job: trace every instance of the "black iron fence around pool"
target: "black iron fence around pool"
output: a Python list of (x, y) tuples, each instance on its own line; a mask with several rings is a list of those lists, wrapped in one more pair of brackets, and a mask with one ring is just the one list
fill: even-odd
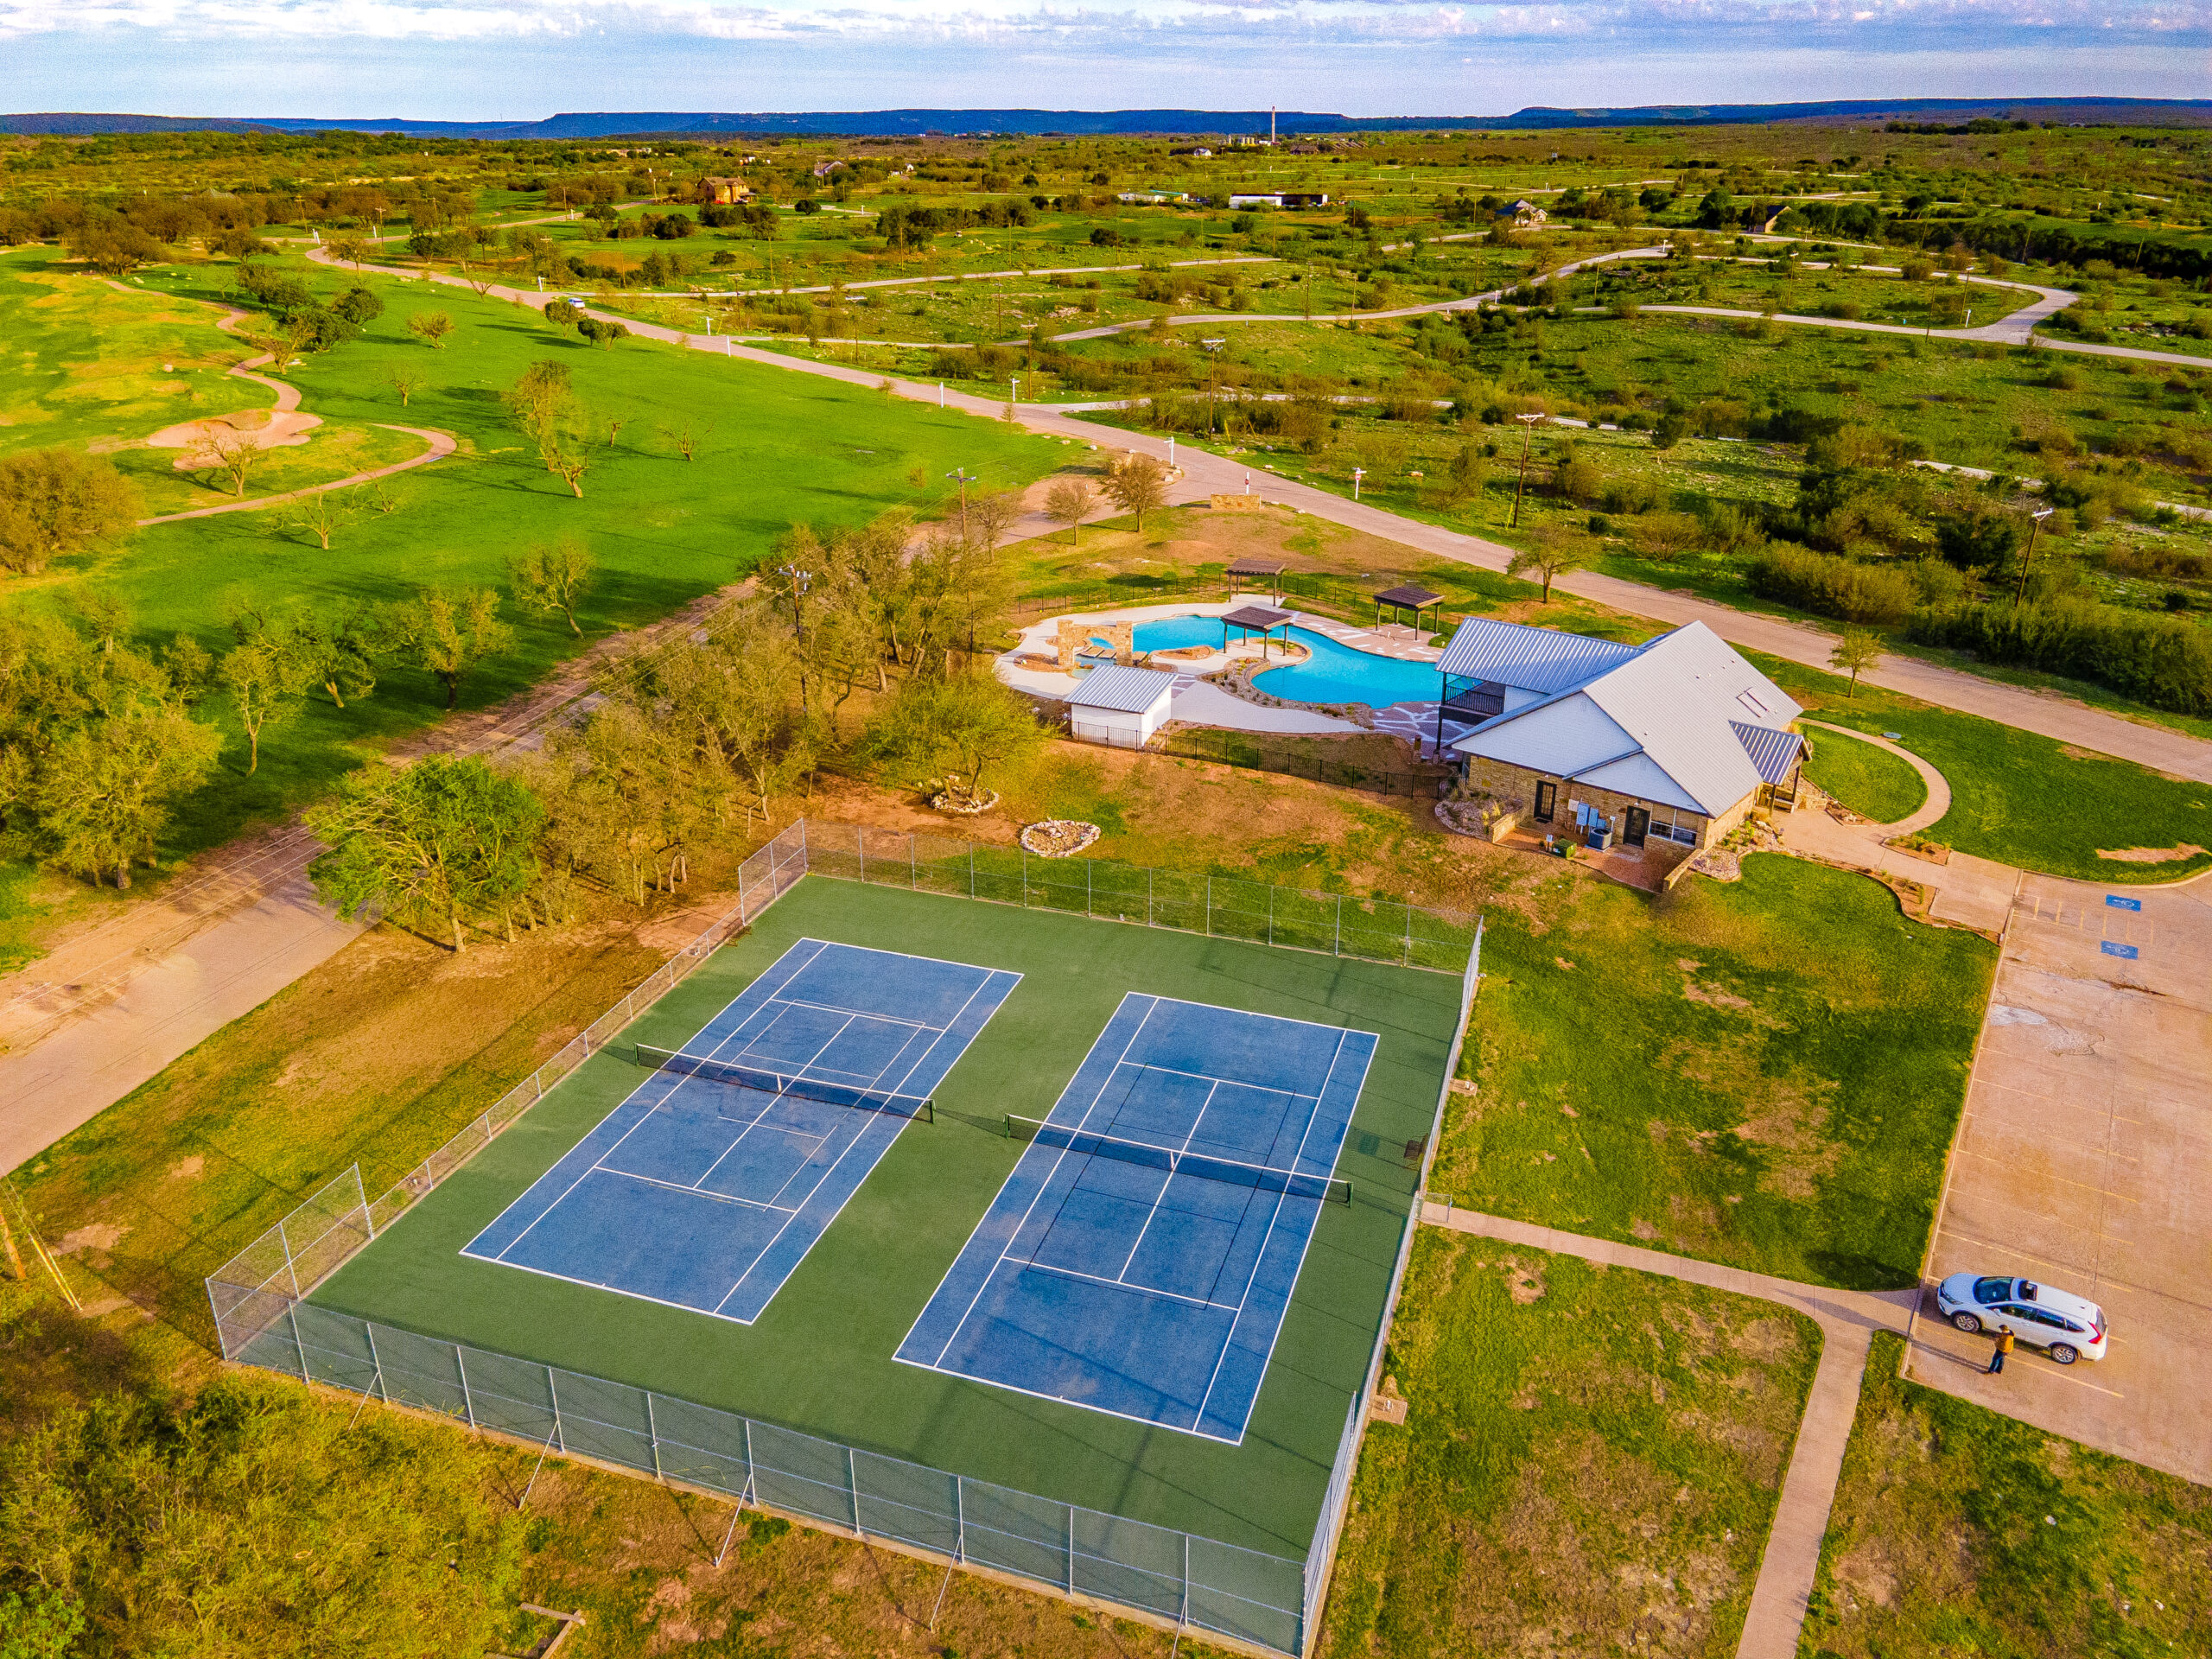
[[(636, 988), (373, 1201), (354, 1165), (305, 1200), (211, 1275), (206, 1283), (223, 1357), (397, 1406), (431, 1410), (556, 1455), (590, 1459), (838, 1529), (1284, 1654), (1310, 1651), (1381, 1357), (1382, 1337), (1348, 1412), (1313, 1545), (1303, 1562), (1015, 1491), (641, 1389), (423, 1335), (321, 1306), (307, 1300), (320, 1285), (807, 874), (1459, 974), (1471, 995), (1479, 959), (1479, 919), (1417, 906), (1087, 859), (1057, 859), (986, 843), (800, 819), (743, 862), (736, 903)], [(1398, 1258), (1401, 1275), (1420, 1207), (1416, 1191)]]

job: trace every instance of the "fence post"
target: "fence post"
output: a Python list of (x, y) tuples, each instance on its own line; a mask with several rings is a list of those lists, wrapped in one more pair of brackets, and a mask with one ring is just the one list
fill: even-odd
[(1154, 920), (1154, 872), (1151, 867), (1147, 867), (1147, 891), (1146, 921), (1147, 926), (1156, 925)]
[(858, 880), (864, 883), (865, 880), (865, 827), (855, 826), (855, 839), (858, 863)]
[(657, 1480), (664, 1479), (658, 1452), (657, 1419), (653, 1405), (653, 1393), (650, 1390), (645, 1390), (648, 1420), (648, 1436), (653, 1460), (654, 1473)]
[(741, 1417), (746, 1474), (745, 1486), (740, 1498), (740, 1506), (749, 1497), (757, 1503), (755, 1475), (751, 1440), (751, 1421), (749, 1417)]
[(1408, 966), (1410, 963), (1411, 929), (1411, 919), (1414, 906), (1408, 901), (1405, 912), (1405, 930), (1402, 963)]
[(1027, 854), (1026, 847), (1020, 847), (1021, 865), (1022, 896), (1023, 907), (1027, 908), (1028, 881), (1027, 877)]
[(1179, 1611), (1179, 1627), (1187, 1624), (1190, 1594), (1190, 1548), (1191, 1535), (1186, 1531), (1182, 1534), (1182, 1588), (1180, 1605)]
[(292, 1286), (292, 1295), (296, 1300), (300, 1294), (296, 1269), (289, 1246), (289, 1239), (284, 1229), (283, 1219), (280, 1219), (276, 1224), (281, 1246), (284, 1251), (287, 1276)]
[(1337, 899), (1334, 937), (1332, 942), (1332, 954), (1341, 957), (1341, 935), (1343, 894), (1338, 894)]
[(1210, 875), (1206, 878), (1204, 925), (1206, 936), (1211, 938), (1211, 879)]
[(971, 839), (968, 843), (968, 861), (969, 879), (969, 895), (973, 899), (976, 895), (975, 867), (975, 844)]
[(374, 1369), (374, 1379), (381, 1399), (389, 1407), (391, 1403), (388, 1384), (383, 1376), (381, 1370), (380, 1355), (374, 1342), (372, 1325), (365, 1320), (363, 1324), (364, 1334), (369, 1346)]
[[(803, 874), (810, 868), (807, 833), (807, 819), (803, 817), (798, 821), (796, 827), (799, 830), (799, 851)], [(772, 872), (774, 868), (772, 856)]]
[(304, 1384), (313, 1381), (306, 1357), (304, 1344), (299, 1332), (296, 1318), (296, 1300), (287, 1303), (287, 1312), (301, 1371), (301, 1379)]
[(1268, 888), (1269, 894), (1267, 923), (1267, 942), (1271, 946), (1273, 943), (1272, 928), (1273, 896), (1277, 888), (1271, 884)]
[(358, 1161), (351, 1171), (355, 1178), (357, 1195), (359, 1198), (365, 1229), (370, 1243), (374, 1241), (376, 1234), (372, 1216), (360, 1178)]
[(1095, 860), (1086, 859), (1086, 918), (1092, 916), (1095, 868)]
[(548, 1365), (546, 1369), (550, 1399), (554, 1416), (554, 1433), (560, 1450), (566, 1455), (565, 1433), (562, 1422), (554, 1369)]
[(454, 1352), (463, 1395), (465, 1413), (469, 1426), (474, 1431), (477, 1427), (473, 1410), (473, 1398), (466, 1371), (464, 1353), (459, 1345), (454, 1344)]
[(1067, 1553), (1067, 1590), (1071, 1595), (1074, 1590), (1075, 1533), (1075, 1506), (1071, 1503), (1068, 1507)]
[(955, 1560), (964, 1563), (966, 1560), (964, 1543), (964, 1526), (963, 1478), (956, 1473), (953, 1478), (955, 1482), (955, 1500), (956, 1543)]
[(861, 1523), (854, 1451), (849, 1445), (846, 1447), (847, 1454), (849, 1489), (852, 1507), (854, 1531), (864, 1539), (866, 1535)]
[(910, 890), (918, 889), (918, 879), (917, 855), (915, 847), (915, 836), (910, 831), (907, 836), (909, 843)]

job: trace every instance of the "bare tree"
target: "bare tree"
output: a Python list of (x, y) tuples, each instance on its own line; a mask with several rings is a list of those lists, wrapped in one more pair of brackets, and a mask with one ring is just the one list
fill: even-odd
[(597, 563), (582, 537), (573, 535), (564, 536), (550, 545), (534, 546), (509, 560), (510, 581), (517, 598), (534, 609), (561, 613), (569, 622), (574, 634), (582, 637), (575, 609), (595, 573)]
[(1549, 603), (1553, 583), (1558, 575), (1585, 564), (1592, 550), (1588, 544), (1571, 539), (1553, 527), (1546, 526), (1533, 531), (1531, 547), (1513, 553), (1507, 569), (1509, 575), (1518, 576), (1532, 569), (1540, 575), (1542, 582), (1541, 602)]
[(191, 467), (227, 476), (233, 495), (242, 498), (245, 495), (249, 478), (264, 455), (255, 434), (241, 431), (219, 423), (212, 423), (202, 429), (201, 435), (187, 457)]
[(969, 503), (966, 517), (972, 534), (982, 546), (994, 549), (1002, 542), (1022, 512), (1020, 493), (1010, 490), (975, 496)]
[(334, 533), (357, 515), (359, 507), (350, 499), (351, 493), (321, 489), (299, 500), (289, 515), (289, 527), (314, 537), (321, 550), (328, 550)]
[(423, 379), (420, 372), (405, 365), (393, 369), (386, 377), (386, 382), (400, 395), (404, 409), (410, 405), (413, 391), (423, 388)]
[(410, 333), (435, 349), (443, 349), (445, 340), (454, 326), (450, 317), (441, 310), (417, 314), (410, 317), (407, 326)]
[(1110, 465), (1103, 486), (1105, 494), (1135, 518), (1135, 530), (1141, 535), (1143, 515), (1165, 505), (1168, 481), (1166, 469), (1160, 461), (1149, 455), (1133, 454)]
[(677, 427), (662, 429), (664, 434), (677, 449), (683, 458), (688, 462), (694, 459), (698, 439), (689, 423)]
[(1046, 503), (1046, 514), (1053, 522), (1068, 527), (1071, 546), (1076, 543), (1080, 523), (1094, 507), (1096, 493), (1089, 480), (1068, 479), (1056, 483), (1048, 493)]

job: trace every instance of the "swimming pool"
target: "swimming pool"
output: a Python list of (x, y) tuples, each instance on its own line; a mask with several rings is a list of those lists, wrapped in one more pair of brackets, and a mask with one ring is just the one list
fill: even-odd
[(1287, 632), (1294, 641), (1307, 647), (1312, 654), (1307, 662), (1268, 670), (1255, 677), (1255, 688), (1283, 699), (1313, 703), (1363, 702), (1376, 709), (1402, 702), (1439, 701), (1441, 679), (1433, 663), (1399, 660), (1348, 647), (1321, 634), (1294, 626)]
[[(1398, 660), (1349, 647), (1315, 632), (1292, 626), (1287, 635), (1313, 653), (1306, 662), (1267, 670), (1254, 682), (1260, 690), (1286, 700), (1315, 703), (1362, 702), (1378, 708), (1402, 702), (1435, 702), (1440, 696), (1440, 678), (1432, 664)], [(1189, 615), (1140, 622), (1134, 630), (1133, 648), (1141, 652), (1201, 646), (1223, 647), (1224, 626), (1218, 616)]]

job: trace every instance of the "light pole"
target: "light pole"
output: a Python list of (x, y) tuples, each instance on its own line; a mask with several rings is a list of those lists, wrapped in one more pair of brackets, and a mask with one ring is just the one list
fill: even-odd
[(962, 537), (964, 544), (968, 532), (966, 492), (969, 484), (980, 481), (978, 478), (967, 474), (963, 466), (946, 474), (947, 478), (957, 481), (960, 488)]
[(1208, 417), (1208, 436), (1213, 435), (1215, 422), (1217, 353), (1225, 344), (1225, 338), (1201, 339), (1199, 343), (1208, 354), (1209, 378)]
[(1546, 418), (1541, 410), (1534, 413), (1519, 415), (1515, 417), (1524, 425), (1524, 440), (1511, 518), (1511, 527), (1516, 528), (1524, 490), (1530, 442), (1534, 424)]
[(1018, 403), (1019, 377), (1010, 377), (1010, 403)]
[(1174, 453), (1176, 441), (1173, 435), (1170, 435), (1167, 439), (1167, 461), (1169, 468), (1172, 472), (1175, 466)]
[(2042, 523), (2053, 514), (2055, 508), (2045, 507), (2031, 512), (2031, 527), (2030, 542), (2022, 556), (2019, 579), (2012, 608), (2016, 612), (2023, 601), (2034, 547)]

